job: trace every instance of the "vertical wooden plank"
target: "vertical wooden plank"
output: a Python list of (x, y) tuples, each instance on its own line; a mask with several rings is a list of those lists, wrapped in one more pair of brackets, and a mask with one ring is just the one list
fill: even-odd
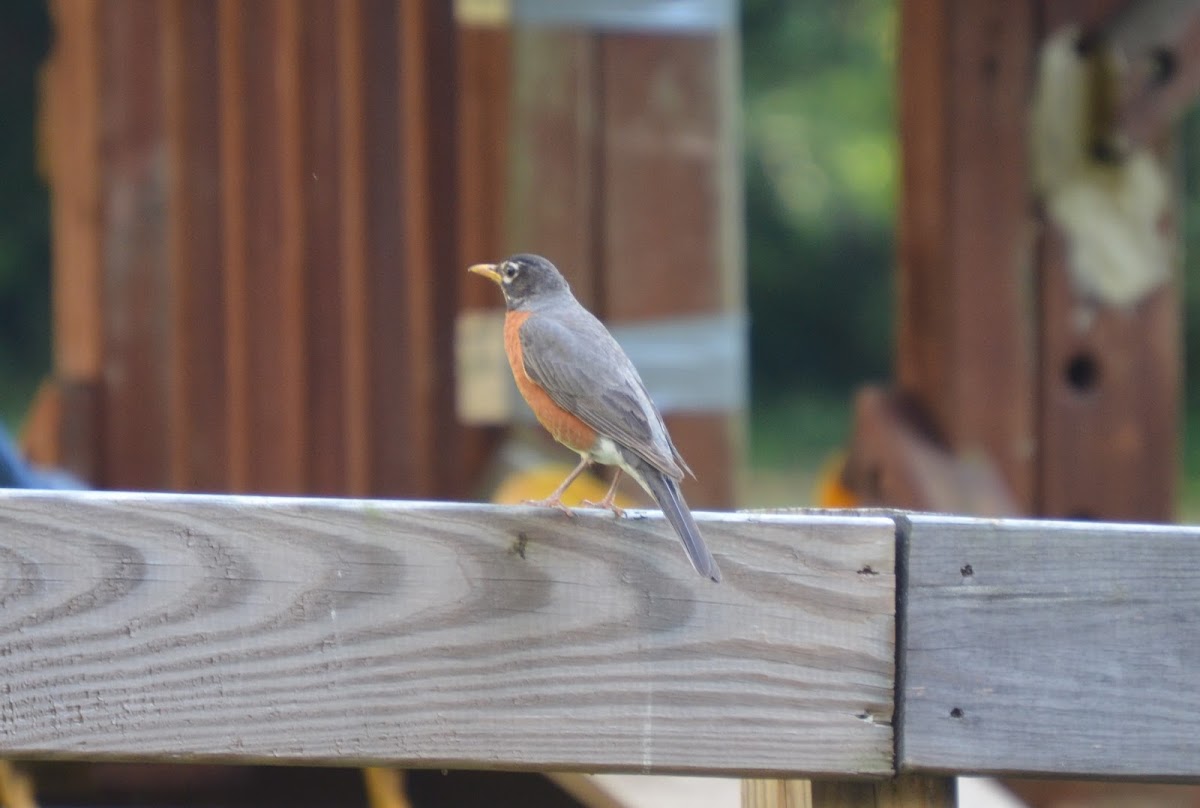
[[(739, 310), (742, 261), (731, 263), (724, 243), (736, 226), (722, 219), (731, 215), (721, 196), (740, 192), (724, 185), (723, 151), (733, 145), (722, 138), (728, 130), (721, 119), (735, 114), (736, 97), (720, 72), (735, 69), (731, 60), (721, 59), (722, 38), (732, 35), (694, 36), (605, 33), (600, 39), (603, 151), (601, 174), (604, 243), (602, 249), (604, 316), (612, 322), (651, 320), (678, 315)], [(736, 416), (672, 413), (666, 418), (673, 437), (699, 479), (685, 483), (685, 493), (694, 505), (729, 507), (733, 498), (733, 472), (740, 460)]]
[(741, 808), (813, 808), (811, 781), (802, 780), (744, 779), (742, 783), (741, 800)]
[(340, 255), (343, 227), (342, 185), (345, 178), (341, 158), (344, 141), (341, 108), (345, 95), (339, 75), (339, 18), (350, 5), (329, 3), (325, 0), (303, 0), (300, 13), (304, 22), (302, 33), (301, 83), (303, 90), (302, 126), (305, 130), (302, 185), (305, 244), (305, 281), (307, 378), (306, 421), (307, 490), (313, 494), (332, 495), (347, 493), (349, 484), (347, 463), (344, 319), (342, 290), (344, 265)]
[(164, 18), (164, 83), (169, 169), (169, 191), (168, 270), (173, 291), (170, 313), (173, 327), (169, 432), (172, 487), (182, 490), (225, 491), (228, 478), (225, 348), (224, 286), (221, 268), (222, 227), (218, 179), (221, 175), (216, 5), (182, 0), (171, 0), (162, 6)]
[(902, 775), (890, 780), (874, 782), (858, 781), (812, 781), (812, 805), (816, 808), (941, 808), (956, 805), (956, 787), (953, 778), (936, 778), (914, 775)]
[(71, 381), (97, 381), (103, 364), (102, 263), (103, 236), (100, 220), (99, 152), (101, 137), (100, 99), (101, 93), (99, 5), (91, 0), (52, 0), (50, 5), (55, 35), (53, 49), (46, 68), (40, 138), (47, 151), (48, 180), (54, 191), (50, 196), (54, 262), (53, 302), (55, 369), (57, 375)]
[(419, 412), (420, 401), (414, 396), (414, 355), (425, 348), (424, 335), (414, 330), (411, 319), (413, 296), (421, 293), (410, 285), (421, 276), (421, 270), (407, 264), (404, 225), (406, 216), (403, 169), (398, 38), (400, 8), (390, 0), (365, 0), (361, 43), (364, 59), (365, 144), (366, 178), (366, 298), (370, 411), (371, 493), (386, 496), (416, 496), (432, 474), (425, 457), (417, 452), (420, 442), (412, 444), (414, 429), (424, 425), (427, 414)]
[[(467, 263), (498, 259), (508, 245), (504, 213), (508, 190), (508, 156), (510, 143), (513, 37), (509, 28), (463, 25), (458, 28), (459, 122), (459, 151), (460, 243)], [(475, 308), (495, 304), (495, 291), (482, 284), (462, 284), (460, 297), (466, 305)]]
[[(401, 197), (400, 273), (390, 266), (386, 271), (393, 276), (403, 275), (406, 306), (401, 315), (407, 322), (406, 370), (408, 385), (405, 395), (408, 411), (403, 427), (408, 431), (402, 448), (409, 457), (407, 489), (415, 496), (430, 496), (440, 489), (438, 452), (454, 453), (449, 437), (451, 427), (441, 415), (452, 410), (436, 407), (435, 384), (438, 376), (451, 373), (448, 364), (438, 367), (440, 356), (434, 332), (451, 313), (439, 310), (438, 284), (454, 289), (459, 273), (435, 273), (432, 167), (431, 101), (437, 91), (453, 104), (454, 94), (453, 51), (437, 56), (440, 43), (430, 41), (434, 10), (430, 0), (409, 0), (400, 4), (394, 32), (400, 94), (397, 103), (399, 163), (398, 174)], [(436, 57), (447, 72), (438, 77), (444, 82), (439, 88), (427, 85), (427, 75), (437, 70), (430, 61)], [(453, 232), (453, 221), (438, 220), (436, 226)], [(437, 128), (435, 137), (453, 139), (453, 132)], [(382, 407), (391, 410), (402, 402), (381, 402)], [(397, 447), (388, 447), (383, 456), (394, 454)], [(451, 186), (445, 190), (452, 193), (454, 177), (448, 177)], [(437, 3), (449, 12), (450, 4)]]
[(244, 153), (229, 157), (245, 161), (245, 225), (246, 297), (245, 323), (248, 420), (253, 447), (249, 460), (249, 484), (255, 492), (294, 493), (304, 490), (303, 420), (304, 412), (303, 342), (302, 247), (296, 178), (298, 96), (288, 75), (294, 75), (298, 30), (291, 21), (290, 3), (245, 3), (242, 7), (242, 63), (244, 70)]
[[(1066, 249), (1060, 236), (1046, 223), (1041, 255), (1041, 392), (1040, 411), (1041, 513), (1048, 516), (1169, 522), (1174, 512), (1181, 375), (1179, 290), (1175, 280), (1130, 310), (1099, 306), (1084, 300), (1072, 286), (1068, 273)], [(1117, 0), (1066, 0), (1043, 7), (1043, 25), (1048, 34), (1071, 22), (1086, 30), (1096, 25), (1122, 4)], [(1168, 238), (1175, 231), (1177, 216), (1160, 223)]]
[(55, 373), (60, 382), (55, 394), (39, 395), (34, 415), (51, 420), (42, 431), (45, 440), (38, 461), (66, 468), (97, 485), (103, 482), (103, 428), (100, 392), (104, 345), (101, 206), (99, 160), (101, 142), (99, 5), (89, 0), (51, 0), (50, 9), (55, 29), (54, 45), (43, 78), (39, 141), (45, 150), (47, 176), (51, 189), (53, 351)]
[(422, 373), (428, 377), (426, 405), (433, 420), (432, 438), (423, 449), (431, 458), (434, 471), (433, 493), (461, 499), (470, 491), (476, 477), (468, 475), (463, 459), (465, 429), (449, 414), (454, 412), (456, 392), (454, 338), (459, 289), (466, 282), (460, 241), (459, 146), (460, 85), (457, 32), (453, 4), (426, 0), (418, 34), (423, 44), (421, 65), (413, 65), (411, 57), (404, 63), (421, 68), (420, 77), (425, 86), (423, 112), (405, 119), (424, 128), (427, 160), (422, 195), (428, 207), (424, 217), (429, 242), (426, 282), (432, 293), (429, 322), (431, 350)]
[[(513, 37), (509, 27), (460, 24), (457, 35), (458, 77), (458, 239), (461, 264), (494, 259), (505, 254), (510, 246), (505, 227), (505, 204), (509, 196), (508, 178), (513, 77)], [(470, 496), (500, 438), (501, 431), (495, 427), (462, 428), (457, 456), (462, 475), (456, 487), (459, 496)], [(467, 282), (456, 285), (459, 310), (495, 307), (495, 291), (482, 284)]]
[(104, 255), (104, 347), (105, 485), (133, 489), (161, 489), (169, 486), (170, 466), (167, 436), (171, 331), (167, 258), (167, 181), (161, 62), (162, 5), (144, 5), (135, 0), (115, 0), (100, 5), (103, 159), (100, 166)]
[(599, 53), (595, 34), (573, 29), (517, 29), (513, 36), (514, 101), (513, 105), (511, 177), (508, 199), (508, 251), (540, 253), (551, 259), (562, 271), (580, 302), (597, 313), (598, 245), (603, 237), (599, 203), (600, 115)]
[(997, 463), (1018, 503), (1027, 508), (1032, 505), (1034, 478), (1034, 393), (1031, 228), (1025, 134), (1035, 41), (1032, 3), (999, 5), (982, 0), (933, 4), (910, 0), (901, 7), (900, 108), (902, 149), (902, 198), (899, 229), (900, 299), (897, 370), (900, 387), (931, 420), (934, 432), (959, 454), (982, 450)]
[(249, 339), (249, 312), (246, 245), (247, 221), (246, 131), (244, 29), (244, 6), (240, 0), (218, 0), (218, 41), (220, 113), (222, 252), (226, 298), (225, 327), (229, 487), (235, 493), (251, 490), (251, 457)]
[(340, 284), (343, 358), (343, 410), (345, 439), (346, 493), (361, 496), (371, 492), (370, 369), (368, 362), (367, 205), (365, 66), (361, 45), (364, 28), (363, 0), (347, 0), (337, 5), (337, 52), (340, 126), (339, 187), (341, 202), (340, 234), (341, 280)]
[(277, 479), (284, 490), (299, 493), (307, 492), (307, 436), (306, 311), (306, 240), (303, 169), (302, 161), (305, 150), (306, 130), (302, 116), (301, 65), (301, 43), (303, 24), (299, 4), (293, 0), (275, 0), (272, 19), (278, 42), (273, 77), (273, 89), (278, 99), (279, 117), (275, 136), (280, 164), (278, 192), (281, 221), (274, 247), (281, 259), (276, 291), (264, 304), (278, 307), (280, 319), (280, 347), (264, 356), (265, 362), (278, 364), (281, 375), (278, 399), (269, 406), (270, 417), (283, 419), (283, 471)]

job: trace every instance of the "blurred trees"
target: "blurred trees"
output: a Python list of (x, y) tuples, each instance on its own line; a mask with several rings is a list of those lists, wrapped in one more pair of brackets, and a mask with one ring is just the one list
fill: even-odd
[(50, 354), (49, 281), (50, 239), (47, 189), (38, 174), (35, 160), (37, 75), (49, 48), (50, 30), (44, 0), (8, 0), (0, 4), (0, 403), (11, 400), (14, 386), (27, 390), (30, 383), (48, 367)]
[(888, 375), (892, 326), (892, 250), (897, 168), (894, 104), (896, 9), (893, 0), (742, 0), (747, 235), (753, 381), (757, 392), (769, 394), (797, 388), (843, 391), (862, 379)]

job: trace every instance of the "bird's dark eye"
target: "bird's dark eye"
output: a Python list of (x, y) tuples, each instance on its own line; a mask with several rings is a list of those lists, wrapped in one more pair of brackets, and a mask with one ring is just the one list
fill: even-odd
[(504, 276), (509, 279), (513, 279), (517, 273), (517, 269), (515, 265), (511, 264), (507, 264), (504, 268)]

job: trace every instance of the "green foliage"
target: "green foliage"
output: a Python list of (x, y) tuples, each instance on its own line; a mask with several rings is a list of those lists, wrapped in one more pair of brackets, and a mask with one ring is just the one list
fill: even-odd
[(886, 375), (889, 363), (892, 304), (892, 240), (896, 178), (893, 84), (896, 9), (890, 0), (849, 0), (835, 4), (819, 0), (746, 0), (743, 4), (744, 103), (749, 302), (752, 315), (751, 354), (756, 391), (779, 391), (799, 387), (844, 390), (862, 378)]
[(37, 173), (35, 154), (37, 73), (49, 47), (50, 28), (44, 3), (39, 0), (8, 0), (0, 5), (0, 122), (0, 237), (0, 388), (0, 399), (6, 411), (20, 406), (18, 399), (31, 387), (31, 381), (47, 369), (49, 362), (49, 283), (50, 251), (48, 197), (45, 185)]

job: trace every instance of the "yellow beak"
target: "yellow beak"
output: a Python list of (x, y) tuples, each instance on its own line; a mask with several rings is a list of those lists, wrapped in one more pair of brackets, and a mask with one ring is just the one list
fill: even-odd
[(477, 264), (469, 267), (469, 272), (481, 275), (489, 279), (498, 284), (501, 284), (501, 276), (497, 270), (495, 264)]

